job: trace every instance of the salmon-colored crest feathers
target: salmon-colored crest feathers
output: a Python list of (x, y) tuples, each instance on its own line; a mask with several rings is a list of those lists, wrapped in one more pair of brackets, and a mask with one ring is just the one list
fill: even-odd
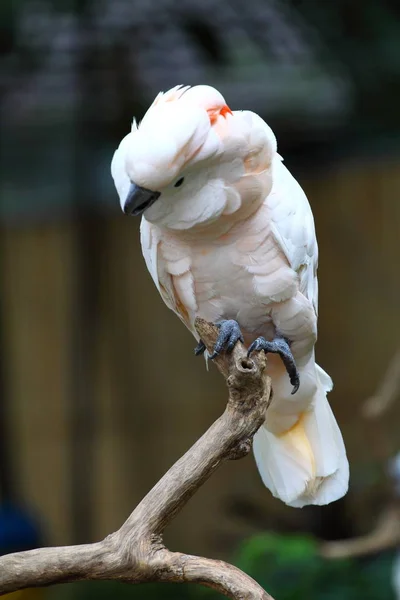
[(232, 115), (233, 114), (230, 108), (225, 104), (224, 106), (220, 107), (214, 107), (211, 109), (207, 109), (207, 112), (209, 116), (211, 125), (213, 125), (217, 120), (219, 116), (221, 116), (225, 118), (228, 114)]
[(226, 118), (227, 114), (232, 115), (232, 111), (226, 103), (222, 95), (216, 89), (206, 85), (199, 85), (194, 87), (186, 86), (177, 86), (166, 92), (160, 92), (154, 101), (152, 106), (160, 105), (160, 103), (182, 101), (196, 105), (205, 109), (209, 117), (211, 125), (215, 124), (219, 116)]

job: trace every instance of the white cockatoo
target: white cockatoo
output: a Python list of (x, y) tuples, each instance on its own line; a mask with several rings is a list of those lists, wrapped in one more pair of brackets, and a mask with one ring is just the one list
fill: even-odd
[[(211, 86), (200, 85), (192, 87), (179, 86), (157, 96), (138, 126), (134, 120), (130, 134), (123, 138), (112, 159), (111, 170), (123, 212), (130, 215), (141, 215), (141, 243), (146, 265), (162, 298), (197, 338), (194, 322), (197, 316), (218, 324), (220, 331), (214, 354), (231, 350), (238, 339), (243, 340), (250, 352), (261, 351), (271, 353), (269, 368), (274, 394), (265, 422), (255, 436), (253, 445), (256, 462), (263, 481), (272, 494), (290, 506), (299, 507), (310, 504), (323, 505), (343, 497), (348, 488), (349, 468), (342, 436), (326, 397), (332, 386), (331, 378), (315, 363), (314, 348), (317, 336), (317, 273), (318, 251), (312, 213), (304, 192), (282, 162), (272, 130), (258, 115), (250, 111), (231, 111), (222, 95)], [(197, 354), (204, 352), (204, 346), (198, 338)]]

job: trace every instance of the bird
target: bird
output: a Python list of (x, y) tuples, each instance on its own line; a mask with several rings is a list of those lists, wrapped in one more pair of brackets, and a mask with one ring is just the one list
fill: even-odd
[(253, 451), (261, 479), (272, 495), (292, 507), (329, 504), (345, 495), (349, 485), (349, 467), (342, 435), (327, 398), (333, 385), (330, 376), (315, 362), (318, 310), (318, 248), (312, 211), (304, 191), (283, 163), (273, 131), (260, 116), (249, 110), (231, 110), (221, 93), (209, 85), (181, 86), (158, 94), (139, 123), (134, 118), (130, 130), (114, 152), (111, 162), (111, 172), (123, 213), (129, 216), (141, 216), (140, 241), (146, 266), (163, 300), (192, 333), (198, 343), (194, 353), (208, 353), (194, 326), (197, 316), (216, 324), (219, 330), (214, 350), (207, 358), (213, 359), (222, 352), (231, 352), (238, 340), (245, 343), (249, 357), (254, 352), (268, 352), (273, 395), (264, 423), (254, 436)]

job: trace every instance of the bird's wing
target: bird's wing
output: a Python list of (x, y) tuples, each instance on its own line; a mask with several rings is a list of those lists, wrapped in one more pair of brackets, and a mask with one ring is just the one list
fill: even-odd
[(197, 337), (194, 330), (194, 319), (197, 308), (197, 304), (194, 291), (194, 282), (191, 270), (191, 261), (189, 256), (183, 256), (180, 252), (164, 243), (164, 251), (161, 250), (162, 241), (160, 231), (143, 217), (140, 230), (142, 250), (147, 268), (162, 298), (167, 306), (175, 312), (193, 334)]
[(318, 311), (318, 282), (317, 278), (318, 256), (318, 249), (312, 212), (307, 197), (299, 184), (284, 165), (277, 154), (273, 166), (273, 186), (271, 192), (266, 200), (273, 235), (286, 257), (291, 267), (298, 274), (300, 285), (300, 291), (313, 305), (316, 315)]

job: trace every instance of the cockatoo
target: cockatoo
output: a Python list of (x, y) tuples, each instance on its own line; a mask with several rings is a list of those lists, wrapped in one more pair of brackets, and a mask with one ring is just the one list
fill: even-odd
[[(294, 508), (310, 504), (323, 505), (343, 497), (348, 488), (349, 468), (342, 436), (327, 399), (332, 386), (331, 378), (315, 362), (314, 346), (317, 338), (317, 273), (318, 251), (312, 211), (303, 190), (282, 162), (272, 130), (256, 113), (247, 110), (232, 111), (219, 91), (207, 85), (179, 86), (157, 96), (138, 126), (135, 119), (130, 132), (122, 140), (112, 159), (111, 171), (124, 214), (141, 216), (141, 245), (146, 265), (162, 298), (195, 336), (194, 321), (199, 316), (218, 325), (219, 335), (212, 358), (218, 353), (231, 350), (239, 339), (247, 345), (249, 353), (263, 351), (270, 353), (269, 368), (274, 394), (264, 424), (255, 435), (253, 446), (256, 462), (263, 482), (273, 495)], [(197, 355), (205, 351), (204, 343), (198, 339)]]

